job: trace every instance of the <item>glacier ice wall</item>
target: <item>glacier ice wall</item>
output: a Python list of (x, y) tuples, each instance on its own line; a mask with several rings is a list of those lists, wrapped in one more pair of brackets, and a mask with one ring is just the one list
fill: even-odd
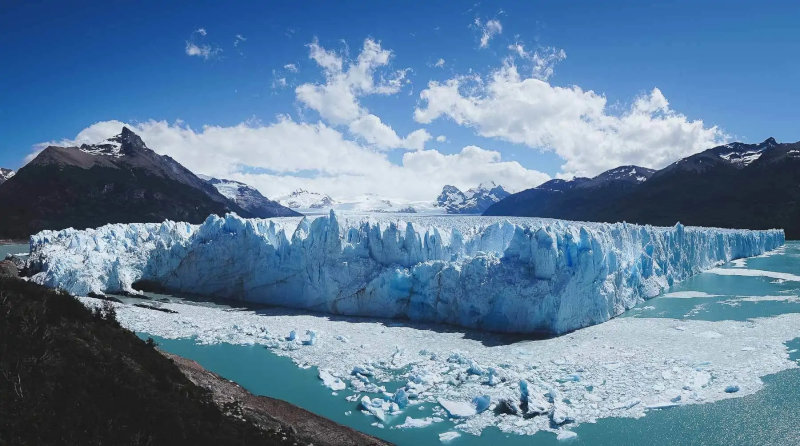
[(235, 215), (211, 216), (201, 226), (168, 221), (160, 224), (112, 224), (97, 229), (45, 231), (31, 237), (31, 267), (38, 271), (32, 280), (79, 295), (113, 292), (134, 292), (132, 285), (139, 280), (153, 281), (175, 291), (321, 311), (336, 314), (399, 318), (456, 325), (494, 331), (528, 333), (562, 333), (608, 320), (687, 277), (733, 259), (757, 255), (784, 245), (783, 230), (754, 231), (676, 226), (669, 228), (625, 224), (587, 223), (531, 218), (469, 217), (342, 217), (332, 214), (314, 219), (303, 218), (243, 219)]

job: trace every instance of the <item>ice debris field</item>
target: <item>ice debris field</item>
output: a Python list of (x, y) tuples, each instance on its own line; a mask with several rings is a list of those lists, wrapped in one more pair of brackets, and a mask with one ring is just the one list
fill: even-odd
[(231, 214), (224, 217), (210, 216), (201, 226), (168, 221), (160, 224), (117, 224), (86, 230), (44, 231), (31, 237), (31, 264), (36, 282), (75, 294), (133, 292), (136, 282), (145, 281), (163, 286), (168, 290), (346, 315), (397, 318), (502, 332), (559, 334), (604, 322), (690, 276), (734, 259), (758, 255), (784, 245), (783, 230), (754, 231), (676, 226), (667, 228), (618, 223), (612, 224), (573, 222), (532, 218), (474, 217), (341, 216), (331, 215), (314, 218), (243, 219)]
[[(476, 434), (493, 425), (505, 432), (528, 435), (541, 431), (554, 432), (561, 439), (572, 438), (574, 426), (608, 417), (642, 417), (649, 410), (681, 405), (705, 403), (752, 394), (764, 387), (760, 377), (798, 366), (789, 356), (785, 342), (800, 336), (800, 313), (742, 321), (717, 322), (660, 318), (618, 318), (555, 338), (507, 343), (490, 343), (495, 335), (464, 331), (445, 331), (440, 327), (305, 314), (278, 309), (253, 310), (217, 307), (180, 301), (155, 304), (174, 313), (115, 303), (118, 320), (128, 329), (166, 338), (192, 338), (200, 344), (223, 343), (266, 346), (276, 354), (289, 357), (301, 368), (317, 367), (319, 380), (338, 398), (346, 398), (377, 426), (395, 429), (423, 428), (437, 422), (451, 426), (441, 437), (444, 442), (463, 434)], [(102, 305), (102, 299), (80, 298), (87, 306)]]

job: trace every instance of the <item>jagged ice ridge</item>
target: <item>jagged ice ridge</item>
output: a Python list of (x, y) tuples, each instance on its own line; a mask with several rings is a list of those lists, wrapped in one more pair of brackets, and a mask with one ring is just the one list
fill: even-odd
[(304, 218), (243, 219), (231, 213), (224, 217), (210, 216), (201, 226), (167, 221), (160, 224), (112, 224), (97, 229), (45, 231), (31, 237), (31, 267), (38, 271), (33, 281), (78, 295), (126, 291), (134, 292), (133, 284), (140, 280), (155, 281), (170, 290), (348, 315), (400, 318), (450, 324), (490, 331), (557, 334), (604, 322), (679, 281), (730, 260), (758, 255), (784, 244), (783, 230), (754, 231), (676, 226), (666, 228), (625, 224), (584, 223), (534, 218), (470, 217), (340, 217), (332, 212), (328, 217)]

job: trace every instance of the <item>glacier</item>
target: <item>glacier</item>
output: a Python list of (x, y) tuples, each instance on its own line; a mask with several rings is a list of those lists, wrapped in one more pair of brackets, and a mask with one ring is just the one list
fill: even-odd
[(35, 282), (80, 295), (127, 292), (136, 293), (136, 282), (147, 281), (173, 291), (354, 316), (400, 318), (502, 332), (560, 334), (604, 322), (686, 278), (732, 260), (759, 255), (785, 244), (783, 230), (758, 231), (676, 226), (666, 228), (620, 223), (587, 223), (534, 218), (398, 216), (341, 216), (332, 212), (327, 216), (299, 218), (244, 219), (232, 214), (210, 217), (200, 225), (167, 221), (160, 224), (112, 224), (95, 229), (44, 231), (30, 238), (30, 264)]

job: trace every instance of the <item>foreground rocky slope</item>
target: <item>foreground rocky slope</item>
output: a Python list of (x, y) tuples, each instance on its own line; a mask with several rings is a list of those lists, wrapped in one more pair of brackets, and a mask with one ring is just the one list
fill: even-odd
[(390, 317), (452, 324), (491, 331), (562, 333), (606, 321), (677, 282), (732, 259), (757, 255), (781, 246), (785, 239), (781, 230), (757, 231), (675, 227), (663, 228), (625, 224), (594, 224), (524, 218), (511, 220), (482, 217), (441, 217), (342, 219), (333, 214), (313, 220), (293, 218), (249, 221), (230, 214), (224, 218), (211, 216), (200, 227), (184, 223), (110, 225), (94, 230), (45, 231), (31, 238), (33, 281), (80, 295), (108, 292), (134, 292), (137, 282), (155, 283), (170, 290), (316, 310), (337, 314)]
[(113, 307), (91, 312), (71, 296), (16, 279), (0, 278), (0, 419), (0, 444), (206, 444), (210, 445), (267, 444), (292, 444), (293, 440), (276, 431), (263, 430), (250, 423), (223, 414), (202, 389), (185, 378), (175, 366), (152, 347), (119, 326), (114, 317)]
[[(759, 144), (732, 143), (713, 148), (680, 160), (656, 172), (631, 165), (613, 169), (592, 179), (578, 178), (570, 181), (554, 180), (512, 195), (488, 208), (484, 215), (495, 215), (545, 217), (607, 222), (625, 221), (642, 224), (672, 225), (678, 222), (688, 225), (759, 229), (784, 228), (789, 239), (800, 239), (800, 143), (781, 144), (770, 138)], [(628, 176), (621, 175), (626, 172), (635, 172)]]

